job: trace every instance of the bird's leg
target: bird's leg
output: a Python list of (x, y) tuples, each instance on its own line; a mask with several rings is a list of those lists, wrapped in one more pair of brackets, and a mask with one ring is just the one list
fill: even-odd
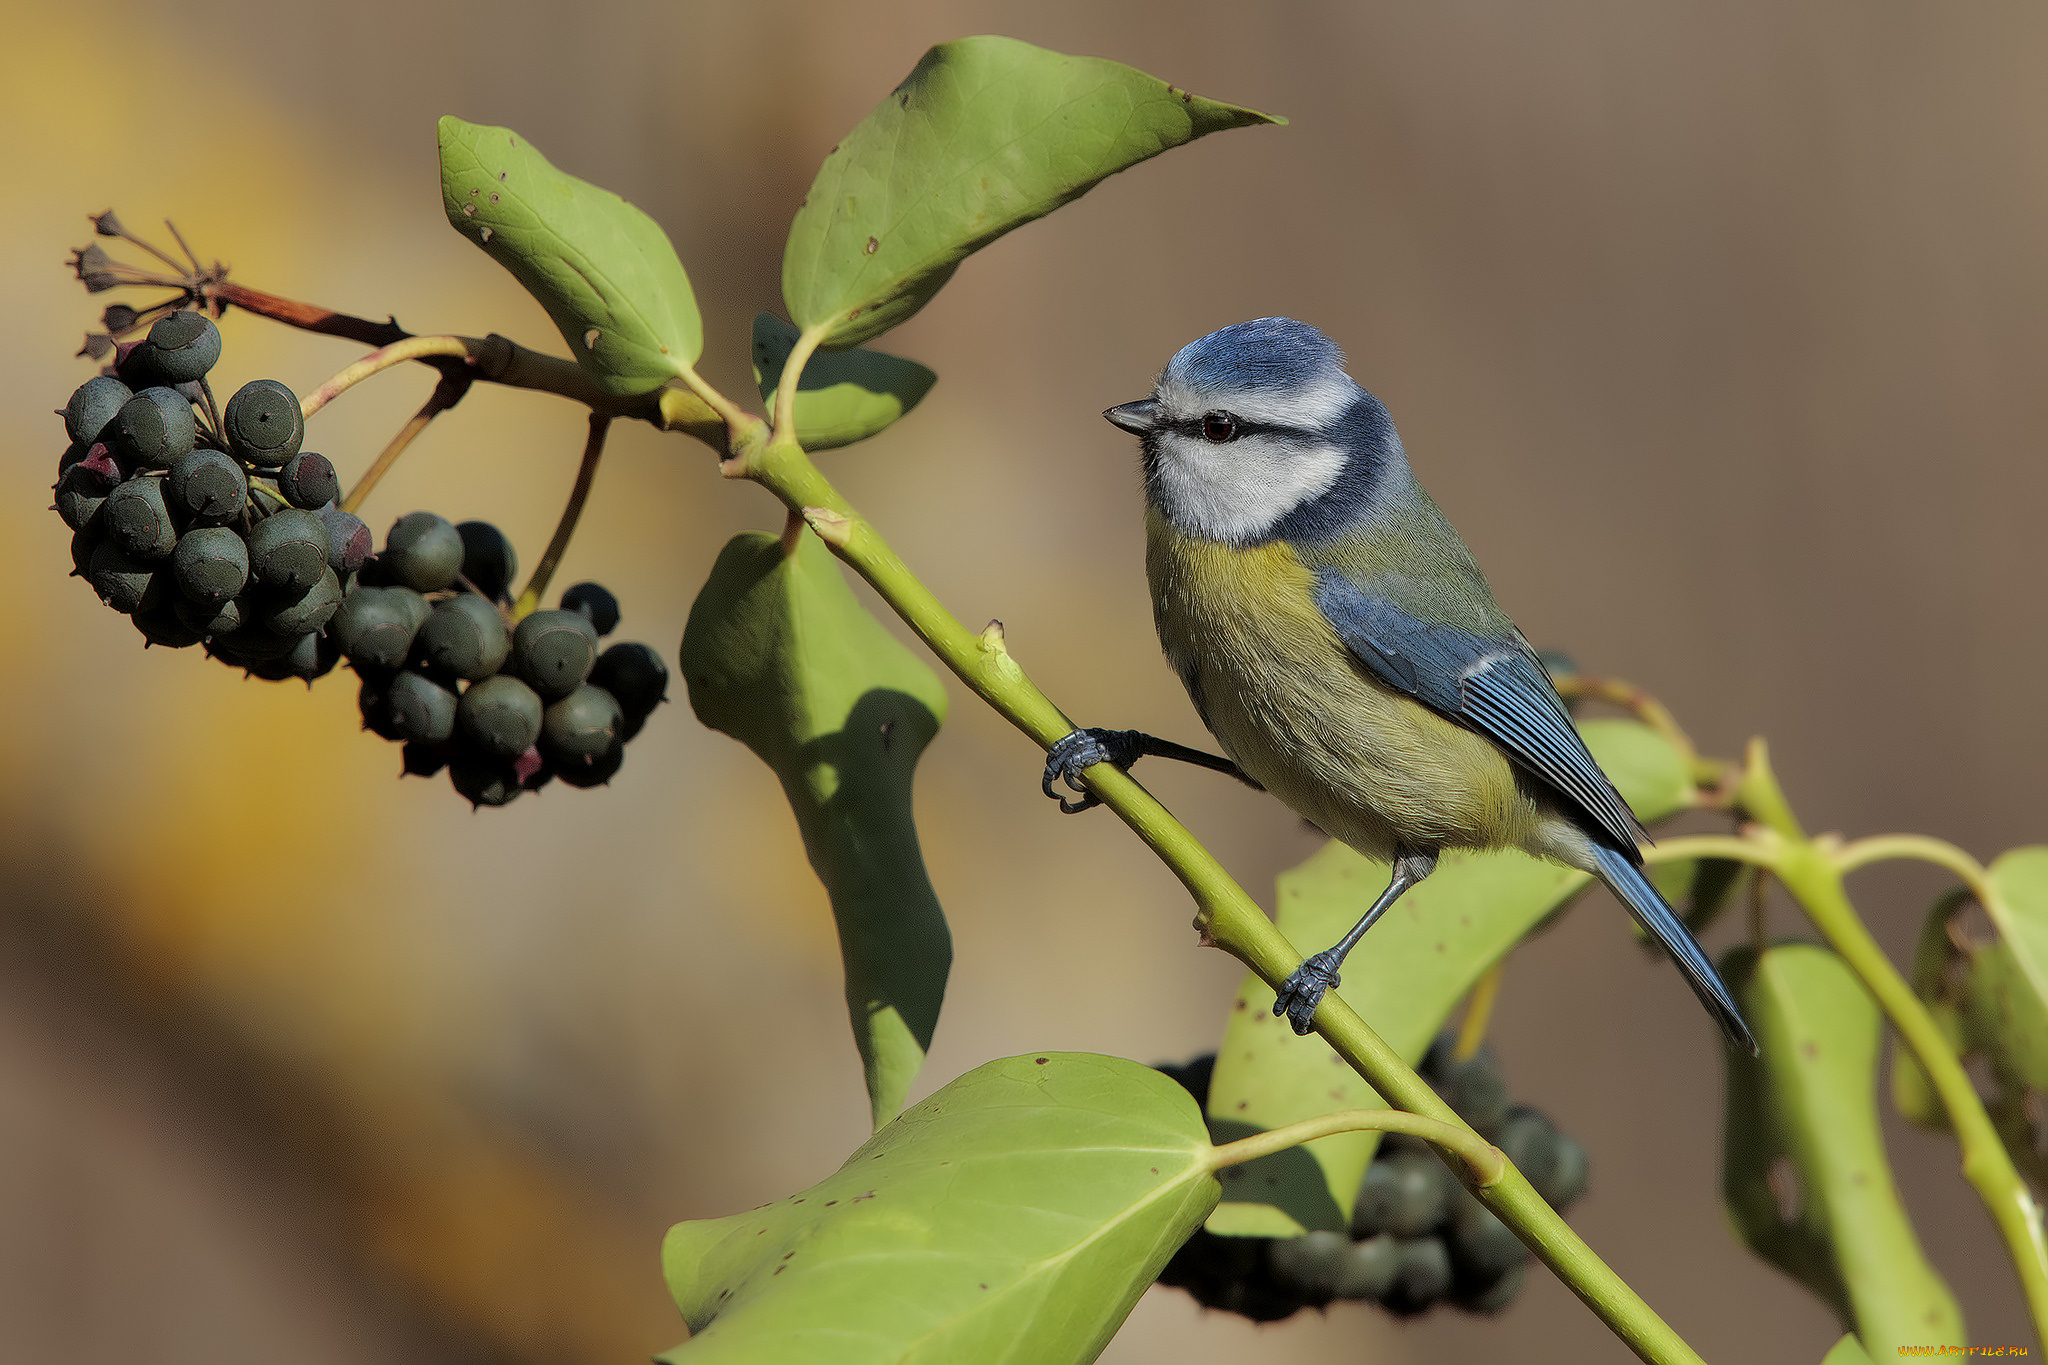
[[(1075, 730), (1056, 742), (1049, 751), (1041, 786), (1046, 796), (1060, 799), (1061, 810), (1072, 815), (1101, 803), (1079, 779), (1083, 769), (1105, 761), (1127, 770), (1138, 758), (1148, 756), (1174, 759), (1228, 774), (1257, 788), (1258, 784), (1249, 779), (1231, 760), (1132, 730), (1123, 731), (1094, 728)], [(1083, 799), (1074, 802), (1059, 795), (1055, 783), (1062, 781)]]
[(1338, 969), (1351, 949), (1400, 896), (1427, 877), (1436, 868), (1437, 856), (1434, 852), (1418, 852), (1397, 848), (1389, 885), (1353, 928), (1336, 945), (1305, 960), (1280, 988), (1273, 1009), (1274, 1015), (1286, 1014), (1296, 1035), (1305, 1035), (1312, 1031), (1314, 1014), (1325, 991), (1341, 984)]

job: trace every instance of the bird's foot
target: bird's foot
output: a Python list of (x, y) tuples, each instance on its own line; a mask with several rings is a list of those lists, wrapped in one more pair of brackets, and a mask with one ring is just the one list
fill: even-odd
[(1342, 983), (1337, 970), (1342, 958), (1333, 950), (1325, 950), (1305, 960), (1280, 988), (1273, 1009), (1273, 1015), (1286, 1015), (1293, 1030), (1299, 1037), (1313, 1032), (1315, 1012), (1324, 993)]
[[(1126, 768), (1142, 754), (1139, 732), (1091, 728), (1075, 730), (1056, 742), (1049, 750), (1042, 781), (1042, 789), (1047, 797), (1059, 799), (1062, 812), (1070, 814), (1078, 813), (1100, 804), (1100, 799), (1087, 790), (1081, 779), (1082, 771), (1098, 763), (1107, 762)], [(1082, 798), (1077, 801), (1066, 800), (1055, 788), (1062, 781)]]

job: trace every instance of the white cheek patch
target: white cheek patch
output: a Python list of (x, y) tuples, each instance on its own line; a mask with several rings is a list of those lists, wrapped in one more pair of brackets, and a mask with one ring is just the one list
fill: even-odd
[(1235, 545), (1263, 538), (1287, 513), (1332, 488), (1348, 461), (1342, 448), (1325, 444), (1304, 447), (1254, 435), (1218, 444), (1168, 431), (1153, 437), (1157, 455), (1152, 493), (1164, 516), (1186, 535)]

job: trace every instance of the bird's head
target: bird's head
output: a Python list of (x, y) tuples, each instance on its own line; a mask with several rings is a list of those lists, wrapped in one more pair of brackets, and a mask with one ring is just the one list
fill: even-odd
[(1204, 539), (1242, 545), (1277, 539), (1322, 539), (1338, 533), (1368, 511), (1383, 474), (1406, 461), (1385, 408), (1345, 373), (1343, 352), (1316, 328), (1291, 319), (1274, 317), (1239, 323), (1202, 337), (1176, 353), (1157, 380), (1151, 398), (1107, 409), (1106, 419), (1141, 438), (1148, 498), (1179, 531)]

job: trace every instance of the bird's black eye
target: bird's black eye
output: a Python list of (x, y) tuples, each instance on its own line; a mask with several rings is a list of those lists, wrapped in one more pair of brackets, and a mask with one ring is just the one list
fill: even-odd
[(1225, 411), (1213, 411), (1202, 417), (1202, 433), (1210, 442), (1221, 443), (1233, 440), (1238, 433), (1237, 420)]

